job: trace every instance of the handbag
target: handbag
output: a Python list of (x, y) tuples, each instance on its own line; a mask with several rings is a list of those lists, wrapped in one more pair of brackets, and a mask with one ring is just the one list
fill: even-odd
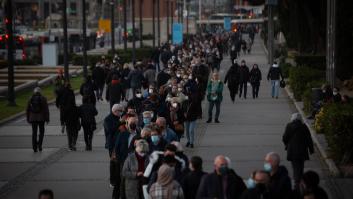
[(287, 83), (283, 80), (280, 81), (280, 86), (281, 88), (285, 88), (286, 84)]

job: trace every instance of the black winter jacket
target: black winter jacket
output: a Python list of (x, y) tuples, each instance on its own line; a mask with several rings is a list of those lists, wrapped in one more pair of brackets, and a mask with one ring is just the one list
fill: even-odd
[(81, 120), (81, 124), (83, 125), (90, 124), (94, 124), (95, 126), (96, 122), (95, 117), (98, 113), (98, 112), (94, 105), (90, 104), (83, 104), (79, 107), (79, 111)]
[(283, 80), (283, 76), (280, 68), (278, 67), (271, 67), (269, 70), (267, 77), (268, 80), (280, 80), (282, 78)]
[(291, 187), (291, 180), (289, 176), (288, 175), (288, 170), (283, 166), (279, 166), (279, 167), (276, 173), (271, 176), (269, 188), (270, 190), (273, 194), (273, 199), (290, 199), (291, 197), (292, 190)]

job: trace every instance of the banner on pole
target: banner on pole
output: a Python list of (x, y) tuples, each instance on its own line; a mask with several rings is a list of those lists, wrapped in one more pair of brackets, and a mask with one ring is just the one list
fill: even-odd
[(111, 31), (111, 20), (109, 19), (99, 19), (99, 30), (102, 31), (102, 30), (106, 33), (110, 33)]
[(224, 17), (224, 29), (227, 31), (231, 31), (231, 18), (229, 17)]
[(173, 23), (173, 36), (172, 41), (173, 39), (173, 44), (182, 44), (183, 40), (183, 25), (180, 23)]

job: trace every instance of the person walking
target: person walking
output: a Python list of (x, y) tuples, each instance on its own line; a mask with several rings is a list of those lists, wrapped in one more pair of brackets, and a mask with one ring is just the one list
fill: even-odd
[(132, 90), (132, 93), (136, 93), (137, 88), (138, 89), (141, 89), (142, 85), (143, 80), (144, 82), (144, 77), (142, 71), (139, 67), (140, 66), (135, 65), (133, 70), (131, 71), (130, 72), (127, 78), (130, 82), (130, 86)]
[(262, 75), (260, 69), (259, 69), (257, 64), (254, 64), (253, 67), (250, 72), (250, 81), (252, 88), (252, 93), (253, 99), (258, 98), (258, 95), (260, 86), (260, 82), (262, 79)]
[(274, 63), (270, 68), (267, 77), (268, 80), (271, 80), (271, 94), (272, 98), (274, 98), (278, 99), (279, 93), (280, 79), (284, 80), (283, 79), (283, 77), (282, 72), (277, 63), (278, 62), (274, 62)]
[(95, 86), (97, 101), (102, 100), (103, 102), (103, 98), (102, 97), (105, 84), (105, 72), (101, 64), (97, 64), (92, 71), (92, 79)]
[[(31, 124), (32, 126), (32, 147), (34, 152), (37, 152), (37, 150), (42, 151), (42, 146), (45, 130), (45, 122), (49, 123), (49, 110), (47, 102), (47, 99), (43, 96), (41, 94), (41, 90), (38, 86), (34, 89), (34, 93), (30, 99), (27, 104), (26, 113), (27, 122)], [(39, 140), (38, 137), (38, 127), (39, 129)]]
[(222, 92), (223, 94), (223, 83), (219, 78), (219, 73), (215, 72), (215, 74), (214, 72), (211, 79), (208, 83), (207, 88), (208, 95), (207, 93), (207, 100), (209, 101), (208, 118), (207, 123), (209, 123), (212, 121), (212, 117), (213, 107), (216, 106), (215, 122), (218, 123), (219, 123), (220, 108), (223, 97)]
[(243, 96), (245, 100), (247, 97), (247, 84), (249, 81), (249, 69), (246, 64), (245, 60), (242, 60), (241, 62), (241, 66), (239, 68), (239, 97), (240, 99), (243, 93)]
[(95, 90), (95, 85), (93, 84), (91, 76), (87, 76), (85, 79), (85, 82), (81, 85), (80, 89), (80, 93), (83, 98), (85, 97), (89, 97), (90, 98), (90, 102), (95, 106), (96, 105), (96, 101)]
[(229, 69), (225, 77), (224, 83), (228, 86), (230, 92), (230, 96), (233, 103), (234, 103), (235, 99), (236, 94), (237, 96), (239, 85), (239, 66), (237, 62), (237, 60), (234, 60), (232, 65)]
[(291, 162), (293, 169), (293, 176), (295, 184), (295, 187), (298, 187), (303, 174), (304, 168), (304, 162), (309, 159), (309, 151), (312, 155), (314, 152), (313, 142), (308, 127), (303, 123), (301, 115), (298, 113), (294, 113), (291, 117), (291, 122), (287, 124), (284, 135), (282, 139), (286, 149), (287, 153), (287, 160)]
[(236, 174), (233, 170), (229, 169), (227, 160), (225, 156), (220, 155), (215, 158), (214, 163), (215, 172), (205, 175), (202, 179), (198, 191), (196, 199), (213, 198), (218, 198), (222, 199), (227, 198), (236, 199), (240, 199), (241, 195), (246, 189), (245, 185), (242, 178)]
[(96, 122), (95, 117), (98, 113), (98, 112), (95, 106), (92, 104), (91, 99), (90, 97), (85, 97), (82, 99), (83, 103), (79, 108), (81, 123), (84, 133), (84, 138), (86, 146), (86, 150), (89, 151), (93, 150), (92, 149), (92, 145), (93, 133), (96, 128)]
[(174, 180), (174, 168), (171, 167), (166, 164), (163, 164), (158, 170), (158, 175), (157, 180), (151, 187), (149, 193), (151, 199), (184, 199), (184, 194), (182, 188), (178, 182)]
[(191, 171), (184, 177), (182, 181), (182, 185), (185, 195), (185, 199), (195, 199), (196, 197), (197, 191), (199, 187), (202, 177), (206, 175), (207, 173), (203, 171), (203, 170), (202, 166), (203, 162), (200, 156), (195, 156), (191, 158), (190, 162), (189, 167)]
[(110, 104), (110, 108), (112, 108), (114, 104), (119, 104), (121, 100), (123, 95), (124, 95), (124, 89), (119, 77), (117, 75), (113, 75), (111, 83), (108, 86), (106, 92), (106, 100), (109, 101)]
[(125, 181), (124, 186), (125, 191), (127, 199), (144, 199), (143, 194), (142, 186), (144, 182), (144, 178), (143, 175), (146, 168), (149, 162), (148, 151), (149, 153), (149, 147), (147, 141), (143, 140), (137, 140), (135, 146), (135, 152), (130, 153), (124, 163), (122, 171), (122, 175)]
[(189, 99), (185, 104), (185, 112), (184, 110), (185, 118), (185, 127), (187, 142), (186, 147), (194, 148), (194, 134), (196, 126), (196, 121), (201, 115), (202, 114), (200, 109), (202, 109), (201, 106), (201, 97), (200, 97), (198, 92), (196, 92), (194, 93), (189, 95)]
[(78, 133), (81, 128), (81, 126), (79, 118), (79, 110), (77, 106), (76, 105), (74, 98), (73, 99), (70, 103), (66, 104), (66, 106), (64, 109), (64, 118), (68, 140), (68, 147), (70, 151), (76, 151), (76, 144), (78, 136)]

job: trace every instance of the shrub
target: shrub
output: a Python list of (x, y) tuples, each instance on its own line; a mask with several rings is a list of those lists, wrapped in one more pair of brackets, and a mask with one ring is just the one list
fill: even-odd
[(325, 75), (324, 71), (322, 71), (315, 69), (303, 66), (298, 66), (300, 67), (292, 67), (290, 68), (289, 77), (289, 84), (293, 92), (295, 99), (299, 101), (302, 100), (302, 97), (305, 90), (308, 86), (308, 82), (309, 83), (313, 81), (323, 81)]
[(326, 68), (326, 57), (323, 55), (304, 55), (300, 54), (302, 55), (296, 55), (294, 59), (295, 59), (296, 64), (299, 66), (309, 66), (312, 68), (320, 70), (325, 70)]
[(330, 153), (336, 162), (347, 163), (353, 162), (352, 151), (353, 147), (353, 122), (353, 104), (330, 103), (325, 105), (317, 116), (316, 118), (315, 127), (316, 131), (325, 134), (328, 144)]
[(289, 71), (292, 66), (292, 64), (283, 62), (283, 63), (280, 64), (280, 69), (281, 67), (282, 74), (284, 78), (288, 78), (289, 76)]
[(323, 80), (319, 80), (317, 81), (313, 81), (308, 83), (305, 90), (304, 91), (302, 97), (303, 102), (304, 106), (305, 107), (303, 109), (306, 114), (311, 113), (313, 109), (312, 104), (313, 98), (312, 94), (313, 94), (312, 88), (321, 88), (321, 86), (326, 82)]

